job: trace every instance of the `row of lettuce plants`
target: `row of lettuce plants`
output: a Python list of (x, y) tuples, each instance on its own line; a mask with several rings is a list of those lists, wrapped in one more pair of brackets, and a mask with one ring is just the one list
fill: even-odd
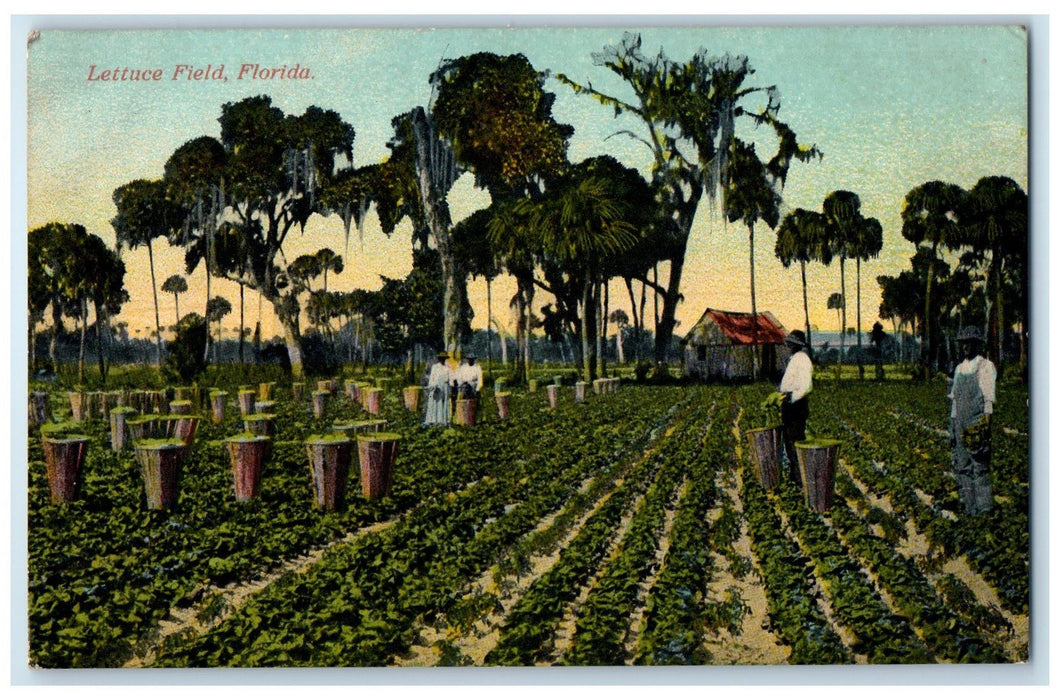
[[(533, 583), (509, 614), (501, 628), (498, 644), (486, 655), (485, 662), (491, 665), (530, 665), (549, 660), (553, 652), (557, 625), (567, 607), (603, 561), (616, 537), (616, 529), (629, 509), (656, 481), (663, 466), (663, 454), (676, 447), (685, 431), (678, 429), (664, 437), (647, 458), (639, 460), (621, 483), (603, 501), (584, 523), (562, 552), (558, 561)], [(660, 489), (665, 492), (668, 481)]]
[[(903, 617), (894, 614), (880, 596), (858, 561), (839, 539), (822, 516), (808, 507), (799, 488), (789, 482), (783, 482), (779, 487), (780, 503), (801, 546), (814, 563), (816, 576), (824, 588), (837, 621), (853, 634), (854, 640), (850, 648), (856, 654), (865, 654), (869, 663), (926, 663), (934, 660)], [(832, 508), (843, 511), (845, 503)]]
[(716, 408), (712, 420), (688, 440), (674, 456), (686, 467), (685, 487), (673, 524), (662, 568), (648, 593), (643, 628), (636, 651), (636, 664), (648, 665), (699, 664), (709, 662), (705, 652), (704, 627), (707, 621), (707, 587), (712, 577), (715, 555), (713, 551), (717, 530), (706, 518), (719, 499), (718, 473), (732, 469), (732, 443), (730, 405), (721, 402)]
[(920, 566), (914, 561), (898, 552), (893, 544), (873, 533), (870, 526), (844, 501), (837, 499), (829, 513), (830, 521), (856, 559), (872, 572), (878, 583), (889, 595), (893, 604), (907, 619), (932, 655), (944, 661), (967, 663), (996, 663), (1008, 660), (1003, 653), (967, 619), (940, 597)]
[[(756, 559), (759, 575), (764, 585), (771, 628), (781, 642), (790, 647), (789, 662), (795, 664), (851, 664), (854, 659), (827, 618), (820, 604), (813, 574), (814, 564), (801, 551), (799, 545), (786, 534), (771, 495), (765, 491), (751, 470), (748, 456), (744, 455), (740, 468), (742, 473), (740, 494), (753, 553)], [(761, 398), (752, 387), (738, 393), (738, 400), (753, 407)], [(743, 426), (742, 415), (737, 415), (737, 427)]]
[[(656, 566), (660, 538), (663, 534), (667, 511), (680, 495), (682, 509), (688, 501), (678, 492), (682, 483), (688, 484), (704, 429), (710, 422), (710, 418), (701, 426), (699, 421), (685, 420), (651, 457), (662, 463), (657, 478), (643, 498), (619, 543), (609, 557), (597, 581), (590, 591), (579, 611), (571, 646), (561, 660), (568, 665), (617, 665), (626, 663), (630, 620), (642, 596), (642, 584)], [(697, 405), (694, 410), (697, 414), (702, 408)]]
[[(844, 449), (856, 476), (878, 496), (888, 498), (898, 516), (908, 519), (948, 556), (966, 555), (969, 562), (995, 589), (1006, 608), (1019, 615), (1027, 612), (1029, 601), (1029, 580), (1028, 455), (1019, 445), (1019, 437), (995, 431), (992, 482), (996, 499), (995, 507), (987, 515), (968, 518), (963, 516), (950, 470), (948, 446), (944, 439), (924, 431), (889, 413), (875, 410), (862, 391), (861, 397), (848, 394), (830, 396), (832, 408), (818, 416), (819, 423), (844, 434), (847, 444)], [(919, 496), (918, 491), (928, 496), (929, 503)]]
[[(157, 662), (161, 665), (189, 666), (212, 665), (384, 665), (411, 648), (419, 624), (428, 623), (460, 601), (459, 592), (467, 582), (489, 567), (506, 545), (498, 539), (517, 537), (540, 516), (518, 506), (545, 492), (560, 498), (569, 491), (551, 490), (556, 484), (577, 485), (593, 472), (615, 461), (615, 449), (639, 453), (660, 420), (665, 420), (667, 400), (680, 394), (668, 391), (652, 403), (631, 391), (566, 412), (536, 416), (536, 428), (509, 432), (516, 453), (493, 463), (491, 472), (467, 490), (430, 501), (406, 515), (392, 527), (331, 549), (313, 568), (273, 585), (207, 634), (164, 651)], [(604, 422), (604, 416), (616, 410), (628, 417), (623, 423)], [(543, 509), (556, 505), (543, 497), (534, 502)]]
[[(89, 423), (84, 426), (92, 439), (86, 459), (81, 499), (71, 504), (54, 505), (49, 502), (39, 441), (31, 440), (29, 468), (28, 579), (32, 660), (43, 666), (105, 666), (118, 664), (173, 605), (182, 605), (209, 585), (218, 586), (265, 571), (279, 562), (364, 525), (389, 518), (422, 497), (421, 483), (436, 483), (436, 460), (429, 455), (434, 438), (425, 431), (405, 436), (405, 452), (394, 488), (394, 497), (373, 503), (354, 497), (342, 513), (324, 513), (314, 509), (304, 449), (299, 441), (282, 440), (296, 419), (280, 414), (278, 439), (266, 470), (259, 499), (243, 505), (232, 500), (227, 454), (219, 439), (235, 425), (213, 426), (202, 420), (196, 445), (184, 464), (180, 502), (173, 512), (156, 512), (144, 510), (137, 465), (129, 454), (113, 454), (106, 445), (105, 425)], [(452, 489), (477, 476), (466, 464), (464, 469), (453, 469)], [(492, 443), (481, 435), (478, 440), (484, 447)]]
[[(313, 418), (305, 404), (277, 402), (276, 441), (272, 457), (267, 464), (260, 498), (246, 505), (234, 502), (227, 456), (221, 438), (239, 431), (242, 423), (232, 415), (219, 427), (200, 419), (196, 443), (183, 469), (181, 498), (176, 509), (163, 513), (144, 510), (137, 466), (129, 453), (115, 455), (108, 450), (107, 426), (97, 421), (83, 425), (91, 439), (85, 467), (81, 500), (58, 506), (49, 502), (39, 439), (31, 438), (29, 446), (28, 543), (31, 660), (41, 666), (114, 666), (129, 656), (173, 605), (186, 605), (206, 588), (261, 574), (277, 564), (367, 524), (389, 519), (428, 498), (463, 488), (500, 464), (523, 458), (513, 441), (542, 420), (535, 397), (519, 397), (513, 422), (459, 432), (415, 428), (414, 417), (394, 402), (384, 403), (384, 417), (406, 427), (392, 497), (371, 502), (352, 496), (345, 511), (326, 513), (314, 509), (302, 438), (330, 424)], [(348, 401), (336, 399), (329, 419), (364, 417)], [(355, 474), (350, 488), (358, 489)]]

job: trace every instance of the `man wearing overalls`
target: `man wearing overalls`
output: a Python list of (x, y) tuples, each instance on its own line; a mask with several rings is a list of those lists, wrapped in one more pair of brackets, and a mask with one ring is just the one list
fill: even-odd
[(950, 441), (953, 471), (957, 482), (959, 496), (967, 515), (980, 515), (989, 511), (993, 504), (989, 473), (991, 449), (990, 417), (992, 413), (995, 397), (996, 369), (994, 364), (981, 354), (984, 339), (978, 328), (966, 327), (958, 333), (957, 341), (962, 360), (955, 369), (949, 398), (952, 402), (950, 418)]

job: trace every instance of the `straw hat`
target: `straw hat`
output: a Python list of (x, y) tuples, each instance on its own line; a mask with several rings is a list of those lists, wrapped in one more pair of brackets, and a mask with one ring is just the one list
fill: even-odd
[(785, 339), (785, 344), (802, 348), (808, 347), (807, 346), (805, 335), (802, 330), (793, 330)]

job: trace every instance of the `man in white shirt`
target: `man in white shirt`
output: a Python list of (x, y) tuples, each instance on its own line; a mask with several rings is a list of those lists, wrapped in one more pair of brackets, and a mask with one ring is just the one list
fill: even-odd
[(472, 352), (465, 355), (463, 364), (456, 370), (454, 380), (457, 386), (458, 395), (462, 398), (477, 398), (482, 388), (483, 380), (482, 367), (476, 364), (477, 357)]
[(808, 402), (808, 395), (812, 390), (812, 377), (813, 365), (808, 353), (808, 346), (804, 332), (795, 329), (785, 338), (785, 344), (793, 352), (777, 389), (785, 396), (781, 405), (781, 418), (784, 428), (785, 451), (788, 459), (789, 474), (795, 483), (801, 483), (796, 452), (794, 443), (805, 439), (806, 423), (809, 415)]
[(962, 360), (955, 369), (949, 397), (951, 401), (950, 424), (950, 440), (952, 465), (960, 499), (967, 515), (979, 515), (989, 511), (993, 504), (989, 473), (991, 454), (991, 439), (990, 422), (995, 398), (996, 368), (992, 362), (982, 355), (983, 338), (978, 328), (966, 326), (957, 336), (958, 347)]

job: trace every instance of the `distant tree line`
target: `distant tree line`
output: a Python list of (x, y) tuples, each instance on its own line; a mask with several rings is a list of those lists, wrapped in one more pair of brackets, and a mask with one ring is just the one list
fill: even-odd
[[(502, 273), (515, 278), (516, 294), (506, 304), (515, 320), (513, 357), (499, 344), (517, 382), (528, 375), (533, 331), (563, 350), (587, 380), (603, 374), (612, 344), (620, 359), (644, 360), (644, 339), (659, 373), (672, 355), (686, 252), (702, 199), (717, 203), (724, 218), (747, 227), (751, 308), (756, 312), (755, 241), (760, 223), (776, 233), (775, 254), (785, 266), (800, 263), (807, 331), (810, 335), (805, 266), (838, 260), (840, 291), (835, 306), (846, 329), (846, 261), (855, 262), (857, 358), (861, 347), (861, 261), (879, 256), (884, 236), (878, 220), (862, 215), (858, 194), (840, 189), (825, 197), (820, 212), (797, 208), (783, 216), (783, 187), (792, 163), (822, 157), (816, 146), (801, 144), (792, 128), (778, 118), (780, 106), (775, 87), (754, 85), (749, 58), (698, 51), (683, 62), (643, 53), (639, 35), (628, 34), (593, 55), (595, 64), (622, 78), (629, 99), (613, 96), (559, 74), (558, 82), (633, 121), (637, 129), (619, 131), (652, 154), (648, 178), (606, 154), (571, 163), (566, 152), (574, 127), (557, 122), (552, 113), (555, 95), (543, 89), (549, 74), (535, 69), (524, 56), (478, 53), (446, 60), (427, 78), (432, 100), (393, 118), (388, 156), (377, 163), (353, 164), (354, 127), (333, 111), (310, 105), (302, 114), (284, 114), (266, 94), (221, 105), (218, 134), (195, 137), (170, 153), (158, 178), (130, 180), (113, 192), (117, 252), (98, 246), (79, 224), (52, 224), (30, 232), (30, 334), (51, 310), (52, 339), (59, 339), (66, 316), (86, 335), (92, 308), (102, 376), (112, 317), (125, 301), (120, 254), (125, 248), (147, 248), (154, 299), (154, 362), (161, 367), (165, 356), (153, 254), (156, 238), (184, 249), (184, 269), (162, 283), (162, 292), (174, 296), (176, 332), (193, 313), (206, 329), (198, 363), (218, 362), (223, 319), (235, 311), (230, 301), (211, 294), (215, 276), (238, 283), (238, 361), (247, 361), (244, 291), (249, 288), (271, 306), (282, 327), (287, 363), (295, 377), (333, 363), (397, 357), (410, 364), (419, 347), (458, 350), (472, 341), (468, 279), (483, 278), (487, 284), (487, 335), (498, 331), (491, 283)], [(937, 359), (938, 318), (985, 324), (997, 356), (1016, 323), (1025, 339), (1026, 198), (1008, 178), (986, 178), (969, 193), (941, 183), (927, 183), (908, 194), (903, 209), (903, 235), (919, 246), (911, 272), (879, 280), (885, 297), (880, 316), (903, 326), (914, 322), (924, 338), (925, 366)], [(345, 271), (344, 259), (328, 248), (288, 260), (283, 249), (291, 234), (312, 235), (311, 217), (339, 216), (348, 236), (374, 213), (388, 237), (406, 220), (411, 230), (412, 271), (403, 279), (385, 279), (377, 291), (329, 292), (328, 279)], [(466, 173), (489, 195), (489, 205), (454, 224), (446, 199), (457, 179)], [(204, 307), (181, 317), (180, 296), (198, 268), (204, 269), (207, 297)], [(632, 314), (613, 311), (609, 283), (621, 279)], [(87, 246), (85, 256), (60, 260), (66, 238)], [(953, 273), (937, 255), (940, 250), (961, 250), (961, 263)], [(254, 333), (254, 359), (262, 359), (260, 317)], [(537, 291), (548, 293), (549, 303), (534, 309)], [(78, 264), (92, 259), (91, 282)]]

